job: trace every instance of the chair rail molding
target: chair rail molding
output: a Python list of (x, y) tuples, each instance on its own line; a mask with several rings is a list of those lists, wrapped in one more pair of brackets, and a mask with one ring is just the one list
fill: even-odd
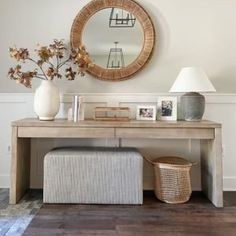
[[(235, 121), (236, 113), (236, 94), (206, 94), (206, 109), (204, 119), (207, 119), (222, 123), (223, 139), (223, 157), (224, 191), (236, 191), (236, 169), (235, 171), (236, 161), (235, 157), (236, 149), (234, 141), (236, 138), (236, 125)], [(0, 93), (0, 109), (2, 114), (0, 117), (0, 147), (1, 151), (0, 156), (0, 188), (9, 187), (9, 183), (11, 144), (11, 121), (27, 117), (36, 117), (33, 108), (34, 93)], [(130, 106), (133, 119), (135, 117), (136, 105), (143, 104), (155, 105), (159, 96), (179, 96), (178, 94), (160, 93), (133, 93), (129, 94), (117, 93), (84, 93), (80, 95), (84, 97), (85, 109), (85, 117), (92, 118), (94, 106)], [(150, 142), (145, 140), (140, 141), (134, 140), (123, 140), (124, 145), (133, 145), (138, 147), (149, 153), (150, 149), (150, 155), (154, 155), (156, 145), (160, 155), (170, 154), (169, 148), (170, 144), (172, 148), (171, 152), (191, 158), (191, 160), (199, 160), (199, 146), (198, 141), (190, 140), (177, 141), (173, 140), (159, 140)], [(31, 186), (35, 188), (41, 187), (42, 169), (42, 157), (46, 151), (53, 147), (72, 143), (76, 146), (77, 142), (70, 140), (48, 140), (48, 142), (41, 143), (36, 139), (32, 141), (33, 150), (31, 154), (34, 160), (31, 165), (31, 173), (33, 175)], [(67, 111), (71, 104), (72, 98), (75, 93), (61, 94), (61, 105), (58, 117), (67, 117)], [(81, 145), (97, 145), (114, 146), (118, 145), (118, 140), (103, 140), (99, 141), (89, 140), (80, 140)], [(198, 164), (192, 171), (193, 189), (199, 191), (200, 181), (200, 169)], [(152, 183), (152, 174), (151, 168), (146, 162), (144, 173), (144, 181), (146, 185), (151, 187)]]

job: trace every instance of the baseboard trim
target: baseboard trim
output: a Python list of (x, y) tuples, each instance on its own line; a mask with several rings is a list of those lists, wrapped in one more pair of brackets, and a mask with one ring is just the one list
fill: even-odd
[(224, 177), (223, 180), (224, 191), (236, 191), (236, 177)]
[(10, 176), (8, 175), (0, 175), (0, 188), (9, 188), (10, 184)]

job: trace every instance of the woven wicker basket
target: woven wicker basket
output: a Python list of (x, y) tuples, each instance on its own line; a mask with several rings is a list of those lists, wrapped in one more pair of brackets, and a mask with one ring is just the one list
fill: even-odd
[(178, 157), (162, 157), (149, 161), (154, 165), (155, 175), (155, 194), (158, 199), (164, 202), (174, 204), (187, 202), (190, 198), (192, 192), (190, 176), (190, 171), (192, 163), (182, 158)]

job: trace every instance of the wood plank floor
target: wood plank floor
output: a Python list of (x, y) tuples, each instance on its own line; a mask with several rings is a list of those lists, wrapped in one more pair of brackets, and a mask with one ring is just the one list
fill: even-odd
[(142, 206), (112, 205), (64, 205), (44, 204), (36, 216), (31, 222), (24, 234), (26, 236), (62, 235), (97, 236), (140, 236), (173, 236), (191, 235), (212, 236), (236, 236), (236, 193), (225, 194), (224, 201), (225, 208), (216, 208), (200, 193), (193, 193), (191, 201), (185, 204), (174, 205), (162, 203), (156, 199), (152, 192), (145, 192), (144, 197), (144, 203)]
[(42, 191), (35, 190), (33, 191), (29, 191), (25, 196), (20, 202), (19, 204), (13, 205), (9, 205), (9, 190), (7, 189), (0, 189), (0, 236), (21, 236), (30, 222), (33, 218), (39, 209), (42, 205)]

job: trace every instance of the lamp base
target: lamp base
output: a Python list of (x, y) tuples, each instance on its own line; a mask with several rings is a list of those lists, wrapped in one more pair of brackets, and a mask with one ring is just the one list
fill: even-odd
[(184, 120), (189, 121), (201, 121), (202, 117), (204, 113), (205, 107), (205, 100), (204, 96), (199, 93), (195, 92), (190, 92), (181, 96), (180, 101), (181, 108), (183, 109), (184, 116)]

